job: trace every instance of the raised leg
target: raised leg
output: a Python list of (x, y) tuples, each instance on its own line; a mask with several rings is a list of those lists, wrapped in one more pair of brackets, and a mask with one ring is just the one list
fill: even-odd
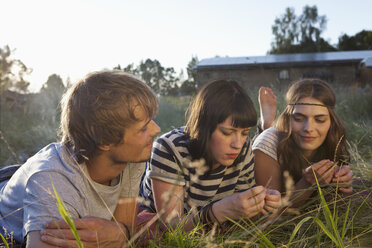
[(266, 87), (261, 87), (259, 90), (259, 96), (258, 98), (260, 109), (261, 126), (263, 130), (264, 130), (272, 126), (273, 123), (276, 115), (276, 110), (277, 104), (275, 95), (271, 89)]

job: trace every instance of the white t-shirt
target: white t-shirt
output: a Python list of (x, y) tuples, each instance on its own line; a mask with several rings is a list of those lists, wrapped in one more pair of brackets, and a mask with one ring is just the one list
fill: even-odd
[(278, 135), (277, 131), (274, 127), (270, 127), (264, 131), (257, 137), (256, 138), (253, 143), (252, 150), (259, 150), (272, 158), (276, 161), (277, 161), (277, 155), (278, 139)]
[(85, 163), (78, 164), (69, 150), (63, 145), (59, 143), (54, 143), (45, 147), (20, 167), (12, 177), (0, 191), (0, 227), (5, 227), (8, 233), (12, 232), (16, 241), (23, 242), (25, 236), (31, 231), (41, 230), (46, 222), (56, 219), (61, 219), (61, 215), (58, 211), (56, 198), (53, 189), (54, 186), (59, 196), (63, 201), (66, 209), (72, 218), (81, 218), (87, 216), (92, 216), (111, 220), (119, 199), (119, 197), (136, 197), (138, 194), (140, 180), (145, 168), (145, 163), (136, 163), (128, 164), (124, 171), (118, 176), (117, 180), (113, 180), (111, 186), (107, 186), (96, 183), (90, 177)]

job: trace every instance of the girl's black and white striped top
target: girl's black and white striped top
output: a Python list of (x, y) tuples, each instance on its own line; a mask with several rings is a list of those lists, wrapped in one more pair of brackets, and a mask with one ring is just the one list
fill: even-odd
[(221, 166), (206, 173), (204, 165), (199, 161), (192, 161), (188, 146), (190, 138), (184, 131), (184, 126), (163, 135), (155, 142), (152, 152), (150, 163), (147, 164), (145, 173), (142, 179), (140, 192), (140, 196), (149, 202), (148, 210), (155, 212), (154, 201), (151, 186), (151, 179), (157, 179), (172, 184), (184, 186), (184, 204), (186, 212), (194, 206), (199, 210), (204, 206), (211, 201), (220, 199), (238, 192), (244, 191), (255, 186), (253, 166), (254, 168), (254, 160), (249, 137), (242, 149), (242, 154), (239, 161), (237, 161), (231, 166)]

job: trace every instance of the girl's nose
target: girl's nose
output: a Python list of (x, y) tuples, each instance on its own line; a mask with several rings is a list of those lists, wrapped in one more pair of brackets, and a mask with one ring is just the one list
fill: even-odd
[(245, 141), (245, 137), (241, 137), (243, 136), (239, 134), (235, 134), (233, 140), (231, 144), (232, 147), (236, 149), (240, 149), (242, 148)]
[(303, 129), (305, 129), (303, 130), (309, 132), (313, 130), (313, 124), (311, 120), (306, 120), (308, 121), (305, 121)]

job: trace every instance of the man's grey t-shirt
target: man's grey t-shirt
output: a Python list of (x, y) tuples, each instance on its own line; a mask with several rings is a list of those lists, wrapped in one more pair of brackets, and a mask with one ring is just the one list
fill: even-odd
[(43, 229), (43, 225), (47, 222), (54, 219), (61, 219), (61, 215), (58, 211), (53, 186), (64, 203), (65, 207), (73, 218), (81, 218), (87, 216), (93, 216), (111, 220), (119, 199), (119, 197), (136, 197), (138, 194), (140, 181), (145, 167), (145, 163), (134, 163), (128, 164), (125, 170), (118, 176), (117, 180), (112, 180), (111, 186), (107, 186), (96, 183), (90, 178), (86, 165), (77, 163), (70, 151), (67, 147), (59, 143), (53, 143), (44, 148), (31, 158), (23, 165), (18, 170), (0, 191), (0, 227), (5, 227), (8, 233), (12, 232), (15, 239), (19, 242), (23, 242), (24, 238), (28, 232)]

